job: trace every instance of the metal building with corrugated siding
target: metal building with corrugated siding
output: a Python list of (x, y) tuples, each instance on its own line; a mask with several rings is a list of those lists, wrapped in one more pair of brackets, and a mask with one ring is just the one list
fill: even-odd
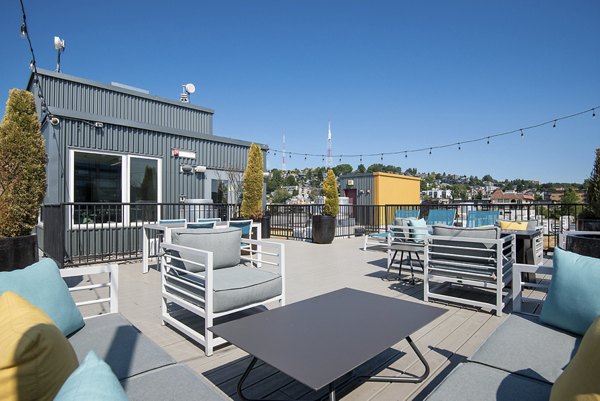
[[(48, 157), (48, 188), (45, 204), (55, 204), (69, 202), (178, 202), (183, 198), (210, 198), (219, 203), (235, 202), (229, 189), (224, 197), (223, 184), (233, 172), (242, 174), (245, 169), (250, 142), (213, 135), (213, 110), (187, 103), (161, 98), (121, 85), (100, 83), (61, 73), (38, 69), (38, 74), (48, 108), (55, 120), (46, 122), (42, 129), (46, 142)], [(31, 73), (27, 88), (35, 94), (39, 91)], [(261, 145), (264, 153), (268, 146)]]

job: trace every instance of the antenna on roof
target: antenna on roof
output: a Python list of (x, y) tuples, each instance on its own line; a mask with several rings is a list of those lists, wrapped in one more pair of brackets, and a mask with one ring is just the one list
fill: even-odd
[(190, 83), (184, 85), (182, 85), (183, 91), (180, 95), (180, 101), (185, 103), (189, 103), (189, 95), (194, 93), (196, 89), (194, 84)]
[(56, 72), (60, 73), (61, 71), (60, 66), (60, 62), (61, 52), (64, 52), (65, 48), (65, 41), (56, 35), (54, 38), (54, 46), (57, 51), (57, 59)]

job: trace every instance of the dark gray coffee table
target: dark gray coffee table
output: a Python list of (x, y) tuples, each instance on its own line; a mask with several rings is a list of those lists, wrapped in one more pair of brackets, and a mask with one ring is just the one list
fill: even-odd
[(419, 377), (370, 377), (366, 380), (393, 382), (421, 382), (429, 375), (429, 366), (409, 336), (447, 311), (440, 308), (346, 288), (326, 294), (215, 326), (209, 330), (254, 356), (250, 364), (238, 383), (237, 390), (241, 400), (248, 400), (242, 393), (242, 386), (258, 359), (270, 365), (314, 390), (329, 386), (330, 400), (336, 400), (334, 381), (405, 338), (425, 367), (425, 373)]

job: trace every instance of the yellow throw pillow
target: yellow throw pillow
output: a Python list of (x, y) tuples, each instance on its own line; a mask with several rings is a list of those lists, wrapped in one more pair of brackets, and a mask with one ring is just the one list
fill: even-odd
[(600, 317), (598, 317), (586, 332), (574, 357), (552, 387), (550, 401), (600, 401)]
[(501, 230), (517, 230), (515, 231), (527, 230), (528, 224), (527, 222), (506, 221), (500, 220), (499, 222)]
[(0, 401), (53, 400), (63, 384), (69, 376), (78, 366), (77, 357), (72, 347), (64, 335), (47, 315), (40, 309), (30, 303), (14, 292), (7, 291), (0, 295)]

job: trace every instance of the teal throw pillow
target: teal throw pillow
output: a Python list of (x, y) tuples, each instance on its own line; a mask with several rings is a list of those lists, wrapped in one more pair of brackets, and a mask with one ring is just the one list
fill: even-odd
[(540, 320), (544, 323), (575, 333), (583, 335), (592, 323), (600, 314), (600, 259), (565, 251), (556, 247), (554, 251), (553, 259), (554, 271), (547, 297), (542, 309)]
[(417, 242), (423, 242), (425, 237), (428, 233), (427, 225), (425, 219), (409, 219), (409, 226), (411, 226), (410, 238)]
[(41, 309), (50, 317), (65, 336), (70, 335), (84, 326), (84, 321), (80, 311), (76, 306), (63, 279), (60, 275), (58, 267), (52, 259), (46, 258), (23, 269), (6, 272), (0, 272), (0, 295), (6, 291), (12, 291), (18, 294), (29, 302)]
[(128, 399), (123, 388), (115, 375), (107, 363), (97, 357), (93, 351), (89, 351), (83, 362), (67, 379), (59, 391), (54, 401), (77, 401), (81, 400), (92, 401), (124, 401)]

